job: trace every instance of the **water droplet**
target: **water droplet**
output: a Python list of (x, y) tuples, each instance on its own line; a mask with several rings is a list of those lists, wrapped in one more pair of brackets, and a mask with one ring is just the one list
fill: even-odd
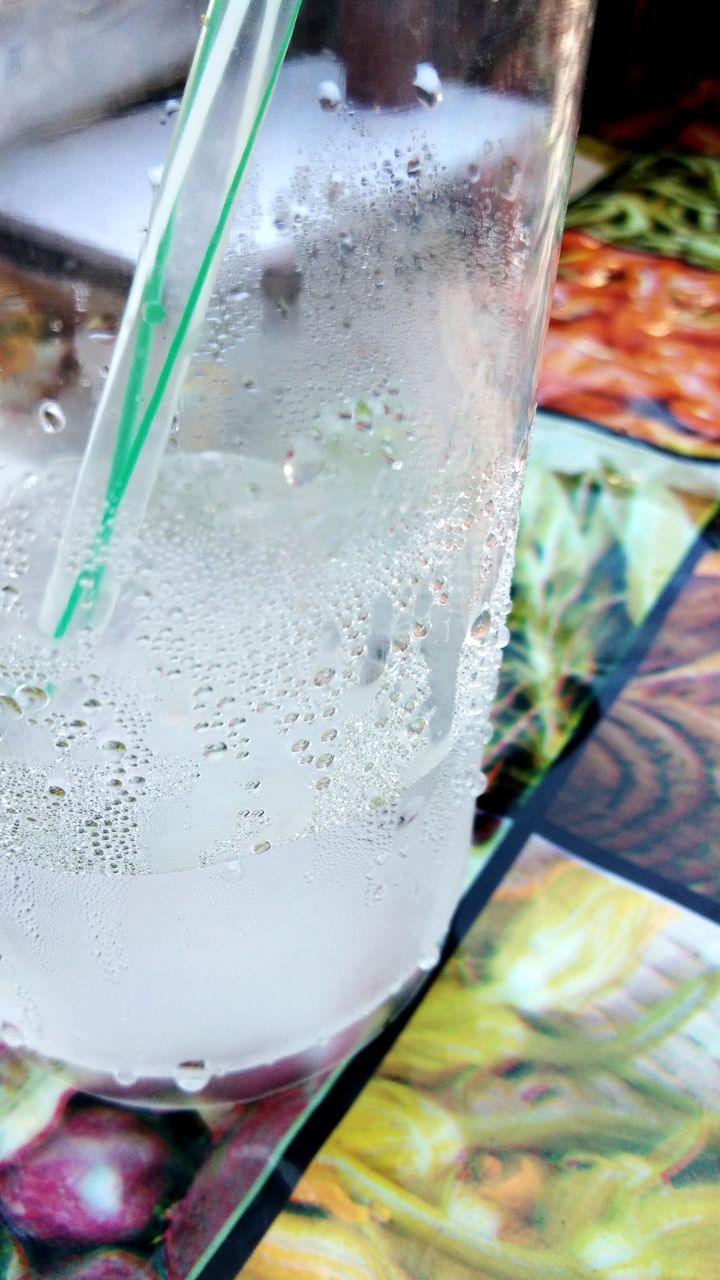
[(127, 750), (126, 745), (121, 740), (113, 739), (109, 739), (102, 743), (102, 750), (115, 757), (121, 757)]
[(66, 424), (66, 417), (64, 412), (60, 405), (54, 400), (46, 399), (41, 401), (38, 410), (38, 415), (41, 427), (47, 434), (56, 434), (62, 431)]
[(227, 751), (227, 745), (221, 741), (217, 741), (206, 745), (203, 749), (203, 755), (204, 757), (221, 755)]
[(405, 652), (411, 644), (411, 637), (406, 631), (395, 636), (392, 641), (391, 646), (393, 652), (398, 653)]
[(53, 784), (48, 787), (48, 791), (51, 796), (55, 798), (63, 798), (66, 793), (64, 788), (57, 784)]
[(410, 736), (417, 736), (423, 733), (427, 727), (427, 720), (422, 716), (416, 716), (408, 721), (406, 728), (407, 734)]
[(428, 62), (417, 63), (415, 76), (413, 83), (418, 99), (426, 106), (433, 107), (442, 101), (442, 85), (438, 74), (434, 66)]
[(511, 637), (510, 632), (505, 625), (501, 625), (498, 629), (497, 634), (497, 645), (501, 648), (505, 647), (509, 642)]
[(243, 878), (244, 874), (244, 867), (239, 859), (232, 859), (222, 865), (220, 869), (220, 875), (223, 880), (233, 883)]
[(426, 637), (430, 628), (429, 625), (426, 621), (416, 621), (413, 626), (413, 634), (420, 639)]
[(331, 779), (326, 774), (317, 780), (315, 784), (315, 789), (321, 791), (327, 789), (330, 785)]
[(245, 789), (249, 791), (257, 790), (260, 785), (260, 780), (250, 780), (245, 785)]
[(415, 820), (423, 810), (425, 806), (425, 798), (421, 796), (415, 796), (406, 801), (402, 807), (398, 816), (398, 830), (407, 826)]
[(101, 703), (98, 699), (94, 698), (89, 698), (83, 702), (83, 706), (93, 711), (101, 707)]
[(14, 697), (6, 694), (0, 694), (0, 713), (4, 712), (14, 717), (21, 717), (23, 713), (21, 707)]
[(180, 100), (176, 98), (169, 98), (163, 105), (161, 116), (161, 123), (164, 124), (170, 117), (178, 112), (180, 108)]
[(428, 953), (419, 960), (417, 966), (421, 972), (429, 972), (434, 969), (439, 959), (440, 951), (436, 946), (432, 951)]
[(409, 177), (416, 177), (419, 175), (421, 168), (420, 159), (417, 154), (413, 154), (408, 160), (407, 165), (407, 172)]
[(29, 685), (22, 685), (15, 692), (15, 699), (23, 708), (37, 710), (41, 709), (47, 705), (49, 701), (49, 696), (44, 688), (39, 686)]
[(117, 1084), (122, 1088), (130, 1088), (138, 1081), (137, 1073), (128, 1068), (123, 1068), (113, 1072), (113, 1077)]
[(0, 1039), (7, 1047), (14, 1048), (22, 1046), (25, 1042), (25, 1038), (22, 1032), (14, 1023), (5, 1021), (0, 1027)]
[(335, 669), (328, 667), (320, 668), (315, 674), (314, 679), (314, 684), (317, 686), (323, 686), (329, 684), (335, 675)]
[(186, 1093), (197, 1093), (205, 1087), (212, 1076), (203, 1060), (192, 1060), (179, 1063), (174, 1073), (174, 1080), (180, 1090)]
[(334, 755), (331, 753), (323, 753), (317, 757), (315, 762), (318, 769), (326, 768), (330, 768), (334, 761)]
[(252, 850), (253, 854), (262, 854), (268, 851), (271, 846), (269, 841), (263, 840), (264, 841), (259, 841), (252, 845)]
[(519, 472), (523, 469), (527, 461), (529, 452), (529, 440), (526, 438), (521, 445), (516, 458), (515, 465), (515, 470)]
[(399, 459), (394, 442), (386, 438), (381, 443), (381, 451), (384, 460), (393, 471), (401, 471), (404, 463)]
[(305, 739), (297, 739), (292, 745), (291, 751), (296, 752), (302, 752), (306, 750), (309, 745), (309, 740)]
[(331, 728), (324, 731), (321, 736), (321, 740), (324, 742), (333, 741), (337, 738), (337, 731), (335, 728)]
[(340, 106), (342, 99), (342, 95), (339, 87), (336, 82), (329, 80), (323, 80), (318, 87), (318, 97), (319, 103), (322, 109), (327, 112), (336, 112)]
[(485, 640), (489, 633), (492, 622), (492, 616), (489, 604), (484, 604), (481, 608), (471, 625), (469, 633), (469, 638), (475, 643), (481, 643)]
[(321, 444), (317, 440), (304, 437), (295, 442), (288, 452), (283, 465), (283, 475), (288, 485), (295, 488), (303, 487), (312, 481), (321, 473), (325, 466), (325, 458)]

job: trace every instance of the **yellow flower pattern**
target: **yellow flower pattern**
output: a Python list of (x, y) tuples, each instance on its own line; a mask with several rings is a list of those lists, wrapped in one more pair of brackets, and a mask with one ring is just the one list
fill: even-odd
[[(711, 962), (718, 929), (638, 889), (533, 840), (400, 1036), (376, 1075), (331, 1136), (241, 1274), (251, 1280), (366, 1280), (598, 1280), (720, 1280), (720, 1090), (671, 1074), (679, 1047), (695, 1035), (696, 1020), (720, 1019), (720, 977)], [(678, 930), (687, 937), (687, 967), (677, 961)]]

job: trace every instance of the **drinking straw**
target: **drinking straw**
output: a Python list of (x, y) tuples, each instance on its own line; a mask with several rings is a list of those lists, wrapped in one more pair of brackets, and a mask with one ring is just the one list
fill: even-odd
[(100, 399), (40, 615), (41, 626), (58, 639), (73, 625), (99, 626), (108, 616), (132, 563), (130, 554), (155, 484), (195, 334), (206, 307), (240, 187), (294, 27), (302, 0), (212, 0), (195, 54), (144, 245), (136, 269), (104, 390)]

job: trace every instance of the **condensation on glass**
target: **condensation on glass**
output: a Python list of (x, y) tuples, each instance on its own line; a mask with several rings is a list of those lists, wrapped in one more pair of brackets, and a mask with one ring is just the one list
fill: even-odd
[[(90, 425), (110, 369), (125, 296), (178, 110), (183, 71), (172, 58), (143, 71), (153, 99), (126, 106), (133, 93), (97, 84), (85, 107), (76, 92), (50, 138), (7, 128), (0, 186), (0, 900), (0, 1012), (9, 1042), (76, 1065), (87, 1085), (131, 1099), (253, 1095), (328, 1066), (376, 1027), (433, 964), (463, 883), (470, 829), (509, 602), (515, 532), (538, 364), (572, 148), (589, 16), (584, 0), (304, 4), (252, 155), (203, 325), (199, 326), (143, 521), (117, 553), (118, 594), (109, 618), (79, 617), (60, 639), (38, 621)], [(230, 59), (223, 109), (227, 129), (272, 1), (250, 0), (243, 43)], [(203, 186), (187, 192), (176, 230), (193, 249), (194, 210), (213, 189), (213, 148), (208, 148)], [(69, 41), (80, 8), (102, 44), (102, 4), (57, 8)], [(123, 36), (136, 35), (144, 6), (116, 6)], [(146, 379), (167, 354), (160, 312)], [(1, 37), (34, 10), (29, 0), (9, 11)], [(37, 63), (38, 103), (52, 71)], [(98, 121), (98, 112), (121, 99), (123, 111)], [(127, 86), (138, 83), (127, 53)]]

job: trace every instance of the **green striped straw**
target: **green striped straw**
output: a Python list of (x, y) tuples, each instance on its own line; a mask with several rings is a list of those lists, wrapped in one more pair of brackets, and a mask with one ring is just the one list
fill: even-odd
[(41, 609), (41, 627), (58, 639), (74, 626), (100, 626), (107, 618), (132, 564), (131, 549), (153, 491), (192, 346), (206, 308), (240, 188), (293, 31), (302, 0), (213, 0), (205, 19), (152, 214), (146, 240), (135, 273), (103, 394), (98, 406), (69, 513)]

